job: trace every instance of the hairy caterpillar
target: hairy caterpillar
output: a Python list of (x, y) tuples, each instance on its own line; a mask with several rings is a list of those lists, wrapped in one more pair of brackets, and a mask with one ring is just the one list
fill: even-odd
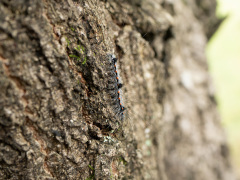
[(109, 77), (107, 84), (108, 82), (107, 89), (109, 94), (112, 102), (112, 107), (114, 111), (121, 121), (122, 120), (124, 119), (124, 112), (125, 108), (123, 105), (123, 98), (121, 89), (123, 85), (119, 73), (119, 68), (117, 63), (117, 59), (115, 55), (111, 54), (109, 54), (108, 57), (109, 63), (108, 74), (110, 78)]

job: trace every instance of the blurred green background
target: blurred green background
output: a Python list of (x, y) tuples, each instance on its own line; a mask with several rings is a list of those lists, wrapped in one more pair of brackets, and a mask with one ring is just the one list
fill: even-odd
[(218, 30), (208, 43), (207, 50), (208, 63), (210, 68), (210, 71), (212, 75), (216, 89), (216, 94), (218, 103), (218, 107), (222, 118), (222, 123), (225, 129), (227, 136), (232, 158), (232, 161), (238, 174), (240, 175), (240, 0), (218, 0), (217, 16), (222, 17), (227, 16), (226, 20), (223, 22)]

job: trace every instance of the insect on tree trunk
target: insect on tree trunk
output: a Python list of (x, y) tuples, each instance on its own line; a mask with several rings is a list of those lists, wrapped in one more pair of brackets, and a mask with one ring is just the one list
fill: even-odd
[(235, 180), (230, 164), (228, 149), (217, 111), (212, 84), (209, 77), (204, 50), (207, 41), (211, 36), (220, 22), (215, 16), (215, 1), (199, 0), (172, 1), (168, 0), (70, 0), (66, 1), (40, 0), (0, 0), (0, 7), (0, 111), (0, 179), (130, 179), (195, 180)]

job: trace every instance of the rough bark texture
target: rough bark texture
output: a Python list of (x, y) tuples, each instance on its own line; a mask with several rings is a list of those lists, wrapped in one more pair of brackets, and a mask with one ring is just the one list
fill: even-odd
[[(235, 180), (231, 169), (228, 150), (217, 112), (213, 88), (209, 77), (204, 50), (206, 42), (219, 22), (214, 16), (215, 2), (207, 0), (201, 1), (184, 0), (180, 1), (160, 0), (134, 0), (130, 1), (110, 0), (63, 1), (33, 0), (0, 0), (0, 84), (0, 178), (5, 179), (128, 179), (199, 180)], [(115, 116), (106, 89), (109, 77), (107, 54), (114, 54), (119, 58), (120, 72), (124, 85), (123, 93), (127, 110), (123, 121)]]

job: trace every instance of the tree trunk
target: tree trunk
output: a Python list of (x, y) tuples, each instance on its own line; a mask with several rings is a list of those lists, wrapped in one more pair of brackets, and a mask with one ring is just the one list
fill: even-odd
[[(117, 179), (207, 180), (235, 180), (229, 161), (229, 152), (216, 108), (213, 88), (209, 77), (204, 50), (208, 38), (212, 35), (220, 21), (215, 18), (215, 1), (188, 0), (182, 1), (158, 0), (83, 0), (53, 1), (41, 0), (0, 0), (0, 7), (0, 106), (0, 174), (2, 179)], [(115, 55), (117, 59), (118, 71), (116, 75), (113, 60)], [(123, 97), (124, 102), (120, 105), (118, 97)], [(119, 96), (120, 82), (124, 82)]]

